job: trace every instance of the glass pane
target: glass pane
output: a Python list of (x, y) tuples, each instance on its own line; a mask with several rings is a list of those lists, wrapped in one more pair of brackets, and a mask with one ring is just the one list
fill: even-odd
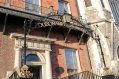
[(33, 54), (30, 54), (26, 56), (26, 61), (40, 61), (37, 55)]
[(39, 0), (34, 0), (34, 4), (39, 5)]
[(62, 14), (64, 13), (64, 3), (63, 2), (59, 2), (59, 13)]
[(77, 65), (76, 51), (72, 49), (66, 49), (65, 51), (66, 63), (67, 67), (67, 71), (68, 73), (75, 72), (76, 71), (78, 66)]
[(64, 12), (65, 10), (68, 14), (68, 7), (67, 3), (64, 3)]
[(26, 10), (27, 10), (39, 13), (41, 12), (40, 5), (40, 0), (25, 0), (25, 6)]
[(33, 4), (34, 2), (34, 0), (25, 0), (25, 2)]
[(35, 4), (39, 5), (39, 0), (25, 0), (26, 3)]

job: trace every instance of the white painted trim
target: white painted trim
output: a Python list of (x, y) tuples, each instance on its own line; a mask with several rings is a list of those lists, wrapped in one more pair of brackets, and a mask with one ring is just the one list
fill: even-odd
[[(38, 36), (28, 35), (27, 34), (26, 39), (31, 40), (43, 41), (52, 42), (56, 41), (56, 39), (47, 38)], [(24, 39), (24, 35), (22, 34), (15, 33), (11, 33), (10, 36), (10, 38), (15, 38)]]
[[(74, 48), (76, 55), (76, 59), (78, 67), (78, 73), (81, 72), (81, 67), (79, 58), (79, 54), (78, 50), (75, 50)], [(67, 68), (66, 58), (65, 58), (66, 70)], [(65, 56), (66, 57), (66, 53)], [(65, 50), (66, 50), (66, 49), (65, 48)], [(69, 48), (69, 50), (70, 50), (70, 49)], [(72, 50), (72, 49), (71, 48), (71, 50)], [(64, 52), (65, 54), (65, 51)]]
[(51, 62), (50, 51), (45, 51), (46, 61), (46, 79), (52, 79), (52, 71)]
[(68, 11), (69, 14), (71, 14), (71, 11), (69, 3), (67, 3)]
[[(45, 63), (46, 62), (45, 58), (40, 52), (34, 51), (30, 50), (32, 51), (28, 50), (26, 54), (26, 56), (30, 54), (36, 54), (39, 58), (41, 61), (39, 62)], [(46, 52), (44, 51), (43, 51), (44, 53)]]
[(15, 58), (14, 65), (14, 69), (16, 67), (20, 68), (21, 66), (21, 49), (20, 48), (16, 48), (15, 51)]
[(80, 13), (83, 19), (87, 18), (86, 17), (85, 15), (86, 11), (85, 1), (83, 0), (77, 0)]
[(79, 57), (79, 52), (80, 51), (76, 50), (76, 54), (78, 67), (78, 72), (81, 72), (82, 71), (81, 68)]
[[(38, 62), (26, 62), (27, 65), (34, 66), (42, 66), (42, 79), (48, 79), (46, 77), (48, 73), (47, 73), (46, 69), (47, 70), (46, 66), (47, 62), (45, 59), (47, 58), (45, 57), (39, 52), (33, 51), (34, 52), (27, 51), (27, 55), (32, 54), (37, 54), (37, 55), (40, 59), (42, 61)], [(45, 50), (44, 53), (45, 55)], [(32, 51), (32, 50), (31, 49), (31, 51)]]

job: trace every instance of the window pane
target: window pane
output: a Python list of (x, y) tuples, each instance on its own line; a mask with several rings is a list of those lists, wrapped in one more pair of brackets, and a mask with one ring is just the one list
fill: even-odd
[(29, 3), (33, 4), (34, 2), (34, 0), (24, 0), (28, 3)]
[(34, 12), (38, 12), (39, 14), (40, 10), (40, 2), (39, 4), (40, 0), (25, 0), (25, 6), (26, 10), (33, 11)]
[(26, 56), (26, 61), (40, 61), (37, 55), (33, 54), (30, 54)]
[(37, 4), (38, 5), (39, 4), (39, 0), (25, 0), (25, 2), (32, 4)]
[(74, 72), (78, 69), (77, 62), (76, 51), (72, 49), (66, 49), (65, 52), (66, 62), (67, 68), (67, 72), (70, 73)]
[(68, 6), (66, 2), (60, 1), (59, 2), (59, 14), (64, 14), (64, 12), (68, 12)]
[(64, 6), (63, 2), (59, 2), (59, 13), (62, 14), (64, 13)]

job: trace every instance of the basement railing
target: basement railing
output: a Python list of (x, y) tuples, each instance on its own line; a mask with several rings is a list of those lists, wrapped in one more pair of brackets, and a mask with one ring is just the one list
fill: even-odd
[(13, 73), (7, 74), (9, 75), (4, 78), (5, 79), (19, 79), (20, 74), (20, 70), (18, 68), (14, 68), (12, 72)]
[(30, 73), (30, 71), (28, 71), (28, 66), (24, 65), (24, 67), (23, 65), (21, 69), (17, 68), (17, 67), (13, 69), (12, 73), (8, 74), (4, 79), (33, 79), (32, 76), (33, 78), (33, 73)]
[(118, 74), (117, 76), (111, 75), (106, 75), (104, 76), (98, 75), (88, 71), (85, 71), (83, 72), (71, 75), (61, 78), (59, 79), (119, 79), (119, 78)]

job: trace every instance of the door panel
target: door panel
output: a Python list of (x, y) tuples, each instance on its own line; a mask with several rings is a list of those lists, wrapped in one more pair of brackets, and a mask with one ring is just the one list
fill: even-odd
[(42, 79), (42, 71), (41, 73), (42, 67), (40, 66), (29, 66), (29, 70), (32, 74), (33, 72), (33, 79)]

